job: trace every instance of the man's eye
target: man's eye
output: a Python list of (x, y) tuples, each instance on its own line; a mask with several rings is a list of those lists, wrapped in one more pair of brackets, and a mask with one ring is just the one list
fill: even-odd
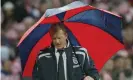
[(57, 39), (62, 39), (60, 37)]

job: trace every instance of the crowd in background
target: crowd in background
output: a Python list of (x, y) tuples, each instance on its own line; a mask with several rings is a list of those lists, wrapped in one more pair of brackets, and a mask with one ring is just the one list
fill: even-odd
[[(33, 24), (37, 22), (44, 13), (45, 13), (46, 9), (51, 8), (57, 8), (63, 6), (72, 2), (76, 0), (2, 0), (1, 5), (1, 51), (1, 80), (21, 80), (21, 68), (19, 55), (20, 54), (16, 53), (16, 46), (18, 42), (26, 30), (30, 28)], [(107, 10), (112, 12), (116, 14), (118, 14), (122, 16), (123, 25), (122, 30), (123, 40), (125, 45), (125, 49), (118, 51), (116, 55), (114, 56), (108, 61), (100, 72), (101, 80), (133, 80), (133, 0), (81, 0), (88, 4), (96, 7), (97, 8)]]

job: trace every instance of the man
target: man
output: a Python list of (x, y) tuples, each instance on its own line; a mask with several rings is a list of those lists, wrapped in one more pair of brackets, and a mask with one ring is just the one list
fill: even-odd
[(52, 44), (51, 46), (40, 51), (39, 55), (38, 55), (36, 63), (34, 67), (33, 74), (33, 80), (99, 80), (99, 75), (97, 69), (95, 67), (93, 62), (90, 57), (89, 57), (86, 49), (82, 47), (78, 46), (79, 47), (70, 45), (70, 43), (68, 39), (68, 36), (63, 24), (61, 23), (57, 23), (52, 25), (50, 31), (49, 31), (52, 38)]

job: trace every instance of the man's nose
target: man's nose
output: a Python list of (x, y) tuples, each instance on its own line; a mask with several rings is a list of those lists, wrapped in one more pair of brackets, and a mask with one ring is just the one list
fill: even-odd
[(57, 38), (56, 43), (59, 44), (59, 40)]

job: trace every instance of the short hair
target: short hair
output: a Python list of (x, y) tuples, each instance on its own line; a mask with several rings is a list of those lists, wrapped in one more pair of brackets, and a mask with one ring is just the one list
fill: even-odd
[(67, 33), (65, 26), (63, 23), (55, 23), (54, 25), (53, 23), (49, 31), (51, 33), (55, 33), (59, 31), (60, 30), (61, 30), (65, 33)]

